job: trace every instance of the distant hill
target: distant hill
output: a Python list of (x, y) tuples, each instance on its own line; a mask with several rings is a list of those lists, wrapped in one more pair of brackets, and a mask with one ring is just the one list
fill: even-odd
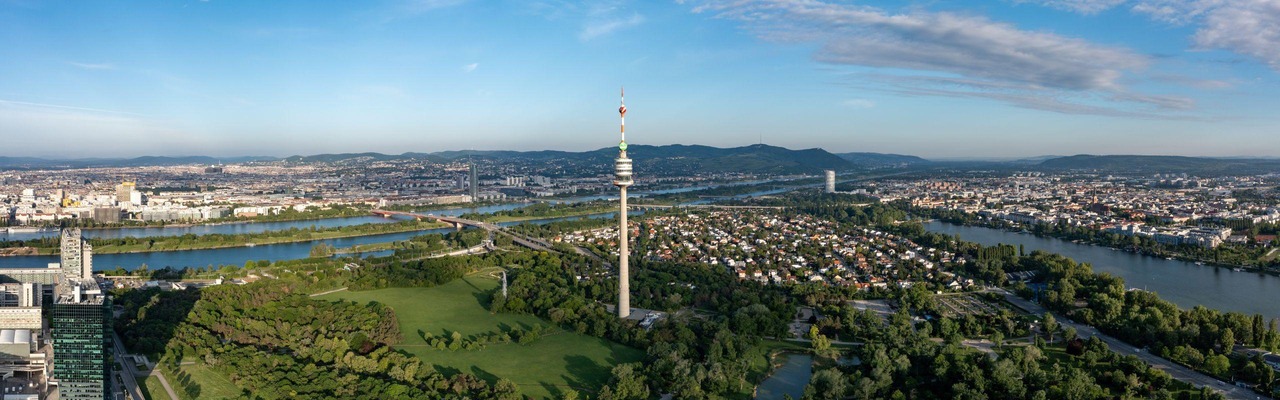
[(1202, 175), (1248, 174), (1280, 173), (1280, 160), (1272, 159), (1222, 158), (1136, 155), (1075, 155), (1044, 160), (1036, 166), (1041, 169), (1054, 170), (1083, 170), (1116, 173), (1152, 174), (1161, 173), (1184, 173)]
[[(0, 157), (0, 168), (12, 169), (196, 165), (258, 161), (283, 161), (293, 163), (357, 163), (372, 161), (419, 159), (437, 163), (451, 162), (471, 158), (493, 162), (544, 164), (555, 168), (548, 168), (547, 175), (574, 175), (604, 173), (610, 172), (618, 148), (610, 147), (585, 152), (547, 151), (492, 151), (472, 150), (425, 153), (409, 152), (397, 155), (372, 152), (305, 155), (297, 155), (284, 158), (264, 157), (219, 158), (203, 156), (177, 157), (150, 156), (127, 159), (96, 159), (54, 160), (24, 157)], [(678, 174), (731, 172), (765, 174), (814, 174), (826, 169), (844, 170), (860, 166), (819, 148), (796, 150), (759, 144), (743, 147), (725, 148), (697, 145), (631, 145), (628, 150), (629, 156), (635, 160), (637, 171), (648, 174)], [(910, 156), (884, 155), (892, 160), (913, 159), (905, 162), (924, 161)]]
[(121, 159), (92, 158), (64, 160), (23, 157), (0, 157), (0, 169), (34, 169), (39, 168), (46, 169), (69, 168), (108, 167), (170, 166), (175, 165), (207, 165), (250, 162), (255, 161), (273, 161), (279, 159), (274, 157), (256, 156), (226, 157), (191, 156), (177, 157), (153, 156), (144, 156), (135, 158)]
[[(631, 145), (628, 149), (629, 155), (637, 165), (637, 169), (656, 174), (737, 172), (778, 174), (817, 173), (825, 169), (845, 170), (855, 165), (822, 149), (793, 150), (775, 146), (755, 145), (732, 148), (721, 148), (698, 145)], [(441, 162), (452, 162), (470, 158), (500, 162), (530, 162), (555, 164), (560, 170), (584, 170), (597, 169), (610, 170), (617, 153), (617, 147), (609, 147), (591, 151), (577, 152), (547, 150), (541, 151), (469, 150), (428, 153), (406, 153), (399, 155), (388, 155), (377, 153), (326, 154), (288, 157), (287, 162), (336, 162), (359, 159), (384, 160), (415, 158)]]
[(876, 153), (864, 152), (852, 152), (848, 153), (840, 153), (835, 155), (855, 165), (867, 167), (875, 167), (922, 164), (930, 163), (931, 161), (915, 156), (907, 155)]
[[(760, 144), (731, 148), (719, 148), (699, 145), (631, 146), (628, 150), (629, 156), (635, 160), (638, 169), (642, 168), (661, 173), (665, 171), (730, 172), (786, 174), (817, 173), (825, 169), (844, 170), (853, 167), (851, 163), (831, 153), (819, 148), (795, 150)], [(616, 148), (607, 148), (589, 152), (596, 157), (605, 160), (612, 160), (617, 154)]]

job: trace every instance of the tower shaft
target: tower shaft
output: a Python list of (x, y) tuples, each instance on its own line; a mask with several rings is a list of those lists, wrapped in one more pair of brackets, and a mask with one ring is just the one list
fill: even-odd
[(620, 245), (619, 272), (619, 294), (618, 313), (620, 318), (627, 318), (630, 314), (629, 291), (629, 236), (627, 206), (627, 186), (620, 186), (620, 211), (619, 240)]

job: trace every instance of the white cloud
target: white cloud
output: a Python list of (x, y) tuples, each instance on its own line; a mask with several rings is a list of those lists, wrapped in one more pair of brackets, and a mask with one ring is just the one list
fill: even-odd
[(469, 63), (471, 64), (467, 64), (462, 67), (462, 71), (465, 73), (469, 73), (473, 72), (478, 68), (479, 64), (477, 63)]
[(699, 3), (693, 10), (740, 22), (764, 40), (821, 44), (813, 58), (831, 64), (914, 71), (917, 76), (896, 78), (894, 91), (919, 95), (980, 97), (1038, 109), (1075, 113), (1117, 114), (1182, 109), (1191, 101), (1182, 98), (1134, 93), (1122, 83), (1126, 74), (1144, 70), (1152, 61), (1150, 57), (1124, 48), (1106, 46), (1047, 32), (1025, 30), (980, 16), (913, 9), (898, 14), (873, 7), (838, 4), (815, 0), (707, 0)]
[(1019, 30), (1014, 26), (977, 16), (917, 11), (905, 14), (890, 14), (877, 8), (840, 5), (808, 0), (748, 0), (729, 3), (717, 1), (698, 7), (700, 11), (716, 11), (719, 16), (745, 21), (765, 39), (818, 41), (824, 43), (815, 58), (829, 63), (946, 72), (978, 78), (1020, 82), (1064, 89), (1116, 89), (1124, 71), (1142, 68), (1149, 64), (1149, 58), (1121, 48), (1103, 46), (1050, 33)]
[[(1154, 19), (1171, 24), (1184, 24), (1197, 19), (1214, 9), (1228, 3), (1223, 0), (1139, 0), (1134, 2), (1131, 10), (1135, 12), (1148, 15)], [(1250, 0), (1232, 0), (1246, 2)]]
[(1048, 7), (1085, 14), (1095, 14), (1112, 8), (1126, 2), (1128, 0), (1015, 0), (1016, 3), (1037, 3)]
[(108, 63), (90, 63), (70, 62), (67, 63), (71, 65), (79, 68), (91, 70), (113, 70), (116, 68), (114, 64)]
[(1280, 71), (1280, 0), (1014, 0), (1018, 2), (1030, 2), (1084, 14), (1091, 14), (1125, 4), (1131, 4), (1130, 11), (1145, 15), (1157, 21), (1175, 25), (1194, 24), (1198, 26), (1191, 40), (1198, 49), (1220, 49), (1255, 58), (1269, 65), (1272, 69)]
[(579, 35), (580, 40), (587, 41), (598, 37), (607, 35), (619, 30), (631, 28), (642, 24), (646, 19), (638, 13), (624, 18), (608, 17), (592, 18), (586, 23)]
[(1235, 0), (1226, 5), (1219, 7), (1208, 12), (1202, 25), (1192, 37), (1196, 45), (1202, 48), (1217, 48), (1226, 49), (1236, 53), (1256, 58), (1268, 64), (1272, 69), (1280, 71), (1280, 0)]

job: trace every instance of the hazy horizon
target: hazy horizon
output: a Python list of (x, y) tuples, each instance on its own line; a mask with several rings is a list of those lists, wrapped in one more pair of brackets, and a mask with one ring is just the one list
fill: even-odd
[(149, 2), (129, 4), (0, 0), (0, 119), (6, 155), (68, 159), (190, 154), (224, 157), (251, 154), (287, 155), (370, 151), (395, 154), (472, 148), (585, 151), (616, 145), (618, 88), (627, 87), (628, 137), (637, 144), (683, 142), (730, 148), (760, 142), (783, 147), (916, 155), (927, 159), (1036, 157), (1047, 154), (1139, 154), (1261, 158), (1280, 154), (1280, 140), (1275, 140), (1280, 108), (1280, 9), (1271, 1), (1116, 0), (1104, 1), (1016, 0), (977, 3), (951, 0), (924, 2), (800, 0), (546, 1), (391, 0), (372, 2), (233, 3), (217, 1)]

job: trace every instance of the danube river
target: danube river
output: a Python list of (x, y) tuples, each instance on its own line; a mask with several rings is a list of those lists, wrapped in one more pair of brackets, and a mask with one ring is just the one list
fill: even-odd
[[(406, 240), (411, 237), (429, 233), (450, 233), (454, 228), (439, 228), (439, 229), (300, 242), (214, 249), (116, 254), (95, 254), (93, 258), (95, 270), (104, 270), (117, 268), (134, 269), (144, 264), (153, 269), (171, 266), (176, 268), (230, 265), (242, 265), (247, 261), (267, 260), (274, 261), (307, 258), (313, 246), (320, 243), (330, 244), (337, 248), (344, 248), (358, 245)], [(0, 268), (44, 268), (47, 264), (60, 262), (58, 256), (13, 256), (0, 258)], [(512, 221), (497, 224), (506, 227), (523, 223), (542, 224), (559, 221), (587, 218), (614, 218), (617, 213), (612, 212), (581, 216), (562, 217), (525, 221)], [(436, 214), (447, 215), (471, 212), (471, 208), (458, 210), (434, 210)], [(630, 215), (641, 215), (642, 212), (632, 211)], [(387, 252), (375, 253), (384, 256)]]
[(964, 226), (935, 221), (923, 224), (928, 231), (948, 235), (958, 235), (962, 240), (989, 245), (1003, 244), (1024, 245), (1027, 252), (1038, 250), (1064, 255), (1077, 261), (1091, 264), (1095, 272), (1106, 272), (1123, 278), (1128, 287), (1149, 290), (1185, 309), (1200, 305), (1224, 311), (1233, 311), (1248, 314), (1261, 314), (1267, 319), (1280, 317), (1280, 277), (1252, 272), (1237, 272), (1230, 269), (1199, 265), (1189, 262), (1139, 255), (1106, 247), (1073, 243), (1069, 241), (982, 227)]

